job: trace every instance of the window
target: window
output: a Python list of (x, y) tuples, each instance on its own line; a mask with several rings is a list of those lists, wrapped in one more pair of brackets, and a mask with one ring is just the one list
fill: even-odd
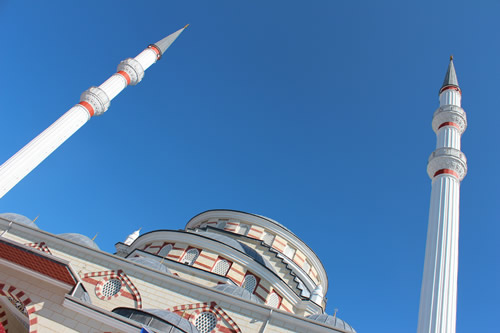
[(220, 259), (215, 265), (212, 270), (213, 273), (224, 276), (226, 275), (231, 265), (231, 263), (224, 259)]
[(277, 293), (273, 292), (272, 292), (268, 298), (266, 305), (276, 308), (278, 308), (281, 302), (281, 300)]
[(110, 297), (115, 295), (120, 291), (122, 284), (120, 280), (118, 279), (111, 279), (105, 283), (102, 288), (102, 295), (105, 297)]
[(302, 269), (307, 273), (309, 273), (310, 268), (310, 264), (306, 261), (308, 260), (304, 261), (303, 266), (302, 264)]
[(191, 248), (185, 254), (182, 260), (182, 263), (190, 265), (193, 265), (199, 255), (199, 251), (197, 249)]
[(288, 258), (292, 259), (295, 253), (295, 249), (294, 249), (287, 244), (284, 249), (284, 252), (283, 252)]
[(270, 246), (272, 245), (274, 239), (274, 235), (267, 233), (266, 233), (263, 238), (264, 243)]
[(224, 229), (226, 225), (226, 222), (228, 221), (224, 220), (219, 220), (218, 225), (217, 223), (217, 228), (222, 229)]
[(246, 236), (248, 233), (249, 229), (250, 229), (248, 225), (244, 224), (240, 224), (239, 230), (238, 233)]
[(215, 315), (213, 313), (209, 312), (202, 312), (196, 319), (194, 324), (200, 333), (208, 333), (210, 332), (216, 327), (217, 323), (217, 319)]
[(172, 244), (168, 244), (166, 245), (159, 251), (158, 255), (162, 257), (166, 257), (172, 249)]
[(253, 293), (257, 285), (257, 280), (255, 276), (251, 274), (247, 274), (249, 275), (246, 275), (243, 282), (241, 286), (245, 289), (249, 291), (251, 293)]

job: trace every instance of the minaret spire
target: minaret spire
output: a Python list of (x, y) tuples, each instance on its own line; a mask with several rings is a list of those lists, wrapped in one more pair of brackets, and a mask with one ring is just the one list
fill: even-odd
[(0, 167), (0, 199), (22, 179), (89, 120), (94, 116), (102, 115), (109, 108), (111, 100), (129, 85), (135, 85), (141, 81), (144, 76), (144, 72), (161, 57), (170, 46), (185, 29), (187, 26), (164, 38), (155, 44), (151, 45), (134, 58), (129, 58), (121, 62), (116, 73), (98, 87), (91, 87), (81, 95), (79, 103), (74, 106), (44, 131), (3, 164)]
[(451, 55), (450, 58), (449, 65), (444, 79), (443, 84), (440, 90), (440, 94), (445, 88), (452, 87), (459, 87), (458, 81), (453, 61), (453, 55)]
[(465, 111), (461, 107), (461, 94), (452, 58), (451, 58), (443, 85), (440, 90), (440, 106), (435, 112), (433, 117), (432, 126), (437, 136), (436, 148), (429, 158), (427, 171), (432, 183), (427, 239), (421, 292), (418, 327), (417, 333), (455, 333), (456, 327), (458, 256), (459, 221), (459, 206), (460, 184), (467, 172), (466, 156), (461, 152), (461, 136), (466, 129), (467, 123)]

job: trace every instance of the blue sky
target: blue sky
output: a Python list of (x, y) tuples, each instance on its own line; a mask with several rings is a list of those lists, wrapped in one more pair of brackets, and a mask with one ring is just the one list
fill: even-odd
[(500, 177), (495, 171), (500, 161), (497, 148), (499, 115), (498, 104), (500, 5), (497, 1), (256, 1), (248, 2), (222, 1), (156, 2), (111, 1), (0, 1), (0, 18), (2, 54), (0, 157), (2, 163), (79, 101), (80, 93), (93, 85), (99, 85), (115, 72), (117, 64), (186, 24), (191, 24), (157, 64), (150, 67), (141, 83), (122, 92), (104, 115), (90, 121), (0, 201), (0, 212), (15, 212), (34, 218), (42, 229), (55, 233), (78, 232), (92, 237), (97, 231), (100, 248), (112, 252), (116, 243), (141, 226), (145, 231), (182, 228), (191, 217), (207, 209), (226, 208), (266, 215), (284, 224), (310, 245), (322, 260), (329, 276), (328, 314), (338, 307), (338, 314), (360, 332), (413, 332), (416, 328), (430, 194), (426, 163), (437, 142), (431, 127), (432, 114), (438, 106), (438, 92), (445, 74), (449, 55), (453, 53), (469, 127), (462, 138), (462, 148), (468, 159), (469, 173), (462, 183), (457, 332), (496, 332), (500, 276), (498, 250)]

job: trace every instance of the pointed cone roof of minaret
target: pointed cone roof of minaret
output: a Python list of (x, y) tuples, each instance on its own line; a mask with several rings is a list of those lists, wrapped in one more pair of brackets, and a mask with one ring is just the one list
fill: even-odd
[(189, 24), (184, 27), (171, 34), (159, 41), (153, 45), (157, 47), (161, 53), (162, 56), (165, 52), (178, 37), (189, 25)]
[(450, 56), (450, 60), (446, 75), (445, 76), (441, 89), (448, 86), (454, 86), (459, 87), (455, 69), (453, 61), (453, 56)]

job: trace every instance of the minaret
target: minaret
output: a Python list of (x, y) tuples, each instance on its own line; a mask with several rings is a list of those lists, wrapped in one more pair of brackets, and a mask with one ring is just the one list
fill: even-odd
[(111, 100), (129, 85), (136, 85), (142, 80), (145, 71), (160, 58), (187, 26), (186, 26), (147, 48), (134, 58), (128, 58), (120, 63), (116, 73), (98, 87), (91, 87), (81, 95), (80, 102), (73, 107), (3, 164), (0, 168), (0, 199), (22, 179), (81, 127), (92, 117), (101, 115), (109, 108)]
[(443, 85), (439, 93), (440, 106), (435, 112), (433, 117), (432, 126), (437, 136), (437, 142), (436, 149), (429, 158), (427, 172), (432, 181), (432, 185), (428, 229), (419, 313), (417, 333), (454, 333), (456, 329), (458, 255), (459, 223), (459, 206), (460, 182), (465, 177), (467, 170), (465, 155), (460, 151), (461, 145), (461, 136), (467, 127), (466, 115), (461, 106), (461, 91), (459, 87), (452, 56), (450, 61)]

